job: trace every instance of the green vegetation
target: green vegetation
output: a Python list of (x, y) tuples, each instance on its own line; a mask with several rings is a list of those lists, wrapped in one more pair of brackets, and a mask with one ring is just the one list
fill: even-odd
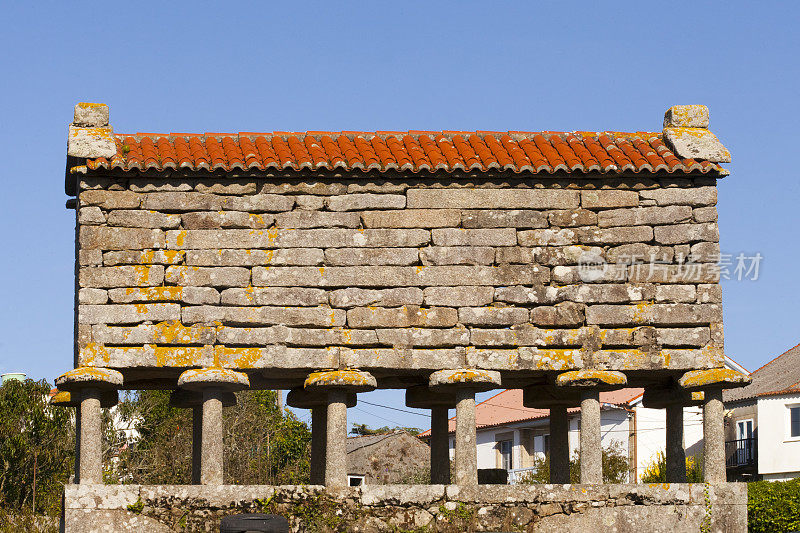
[[(656, 457), (646, 468), (640, 479), (642, 483), (662, 483), (667, 482), (666, 467), (666, 458), (664, 452), (658, 452)], [(703, 483), (702, 456), (697, 457), (691, 456), (686, 458), (686, 469), (687, 481), (691, 483)]]
[(344, 517), (337, 502), (323, 492), (300, 503), (280, 504), (271, 497), (265, 500), (259, 500), (261, 512), (277, 514), (291, 518), (299, 519), (303, 526), (303, 530), (312, 533), (332, 531), (344, 531)]
[(748, 483), (748, 530), (752, 533), (773, 533), (795, 531), (800, 530), (800, 477), (791, 481), (781, 482), (760, 481)]
[[(603, 449), (602, 455), (603, 483), (627, 483), (630, 465), (627, 454), (620, 443), (614, 441), (612, 445)], [(549, 483), (550, 461), (549, 454), (543, 457), (535, 457), (533, 466), (534, 470), (525, 473), (519, 478), (518, 483), (523, 484), (532, 484)], [(580, 483), (580, 460), (577, 451), (571, 456), (569, 468), (570, 472), (570, 483)]]
[(72, 473), (74, 464), (74, 433), (71, 410), (49, 407), (48, 395), (52, 387), (44, 380), (36, 382), (29, 379), (24, 381), (8, 380), (0, 389), (0, 522), (4, 522), (2, 514), (18, 514), (23, 513), (57, 515), (60, 511), (62, 485), (68, 481)]
[[(274, 391), (256, 390), (237, 393), (237, 406), (224, 409), (225, 438), (225, 482), (232, 484), (301, 484), (309, 482), (310, 430), (291, 413), (277, 409)], [(169, 391), (152, 391), (132, 393), (119, 404), (119, 412), (123, 425), (135, 426), (140, 434), (140, 439), (126, 447), (122, 432), (106, 432), (109, 449), (118, 450), (118, 461), (108, 460), (107, 482), (116, 483), (167, 484), (191, 483), (192, 410), (169, 407)]]

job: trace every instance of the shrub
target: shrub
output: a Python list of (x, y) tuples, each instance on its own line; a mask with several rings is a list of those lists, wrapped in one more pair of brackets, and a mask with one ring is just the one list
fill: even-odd
[[(663, 483), (667, 482), (666, 469), (666, 458), (664, 452), (658, 452), (654, 460), (649, 463), (640, 479), (642, 483)], [(690, 483), (703, 483), (702, 456), (690, 456), (686, 458), (686, 469), (687, 481)]]
[[(624, 483), (628, 480), (629, 462), (628, 457), (620, 442), (614, 441), (610, 446), (603, 448), (602, 455), (603, 483)], [(549, 483), (549, 473), (550, 467), (549, 454), (543, 457), (538, 456), (533, 459), (533, 469), (521, 475), (518, 479), (517, 484), (532, 484)], [(570, 483), (580, 483), (580, 459), (577, 450), (570, 459)]]
[(771, 533), (795, 531), (800, 530), (800, 477), (791, 481), (781, 482), (759, 481), (748, 483), (748, 530), (753, 533)]

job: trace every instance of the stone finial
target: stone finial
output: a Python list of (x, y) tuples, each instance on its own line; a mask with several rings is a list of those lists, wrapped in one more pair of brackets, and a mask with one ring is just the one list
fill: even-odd
[(233, 392), (245, 389), (249, 387), (249, 380), (246, 374), (222, 368), (204, 368), (184, 371), (179, 377), (178, 382), (178, 386), (184, 389), (192, 391), (201, 391), (207, 388), (213, 388), (222, 389), (229, 392)]
[(328, 370), (311, 373), (304, 383), (304, 389), (311, 390), (343, 389), (352, 392), (365, 392), (373, 390), (377, 387), (377, 381), (370, 373), (352, 369), (345, 369), (343, 370)]
[(709, 128), (709, 110), (707, 106), (703, 105), (676, 105), (669, 108), (666, 112), (664, 118), (663, 127), (696, 128)]
[[(327, 406), (328, 402), (328, 394), (319, 390), (307, 390), (299, 389), (293, 389), (287, 394), (286, 401), (287, 405), (295, 408), (310, 409)], [(357, 406), (357, 397), (355, 392), (347, 391), (345, 404), (349, 408)]]
[[(75, 398), (71, 392), (65, 391), (60, 391), (52, 397), (49, 404), (61, 407), (79, 407), (80, 403), (79, 399)], [(100, 406), (103, 408), (111, 408), (119, 402), (118, 393), (116, 390), (103, 390), (100, 395)]]
[(429, 387), (435, 390), (454, 388), (469, 388), (477, 390), (489, 390), (500, 387), (501, 383), (501, 376), (499, 372), (487, 370), (470, 368), (461, 368), (463, 369), (441, 370), (431, 373), (429, 380)]
[(74, 109), (74, 116), (73, 125), (81, 127), (104, 127), (109, 125), (109, 107), (105, 104), (97, 103), (79, 102)]
[(683, 158), (688, 158), (720, 163), (726, 163), (731, 161), (730, 153), (713, 133), (708, 130), (709, 122), (709, 111), (706, 105), (677, 105), (669, 108), (665, 114), (663, 126), (663, 135), (666, 142), (670, 144), (676, 155)]
[(118, 371), (106, 368), (94, 367), (80, 367), (64, 373), (55, 380), (55, 384), (59, 390), (70, 392), (75, 392), (87, 388), (93, 388), (103, 390), (113, 390), (121, 387), (123, 383), (123, 375)]
[(706, 390), (736, 388), (746, 386), (752, 382), (752, 378), (746, 374), (727, 368), (717, 368), (719, 369), (695, 370), (687, 372), (678, 380), (679, 386), (687, 390)]
[(594, 388), (605, 389), (614, 389), (624, 387), (627, 383), (627, 377), (621, 372), (616, 371), (594, 370), (576, 370), (562, 373), (558, 375), (555, 381), (555, 386), (560, 387)]
[(69, 126), (67, 155), (73, 157), (84, 158), (113, 157), (117, 152), (116, 144), (112, 128), (109, 124), (109, 113), (108, 106), (104, 104), (86, 103), (80, 103), (75, 106), (74, 115), (74, 122)]

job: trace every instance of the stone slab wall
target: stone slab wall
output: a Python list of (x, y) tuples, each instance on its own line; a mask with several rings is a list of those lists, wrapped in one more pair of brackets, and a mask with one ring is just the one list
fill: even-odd
[(177, 369), (216, 363), (235, 369), (306, 369), (358, 367), (382, 376), (400, 369), (413, 373), (464, 366), (534, 372), (592, 367), (625, 370), (679, 370), (722, 366), (723, 342), (715, 179), (626, 178), (514, 180), (448, 176), (448, 181), (330, 176), (324, 180), (297, 181), (296, 175), (268, 178), (80, 178), (78, 202), (78, 265), (77, 364), (124, 369), (170, 367)]
[(392, 485), (351, 488), (335, 492), (316, 486), (111, 486), (67, 485), (65, 489), (65, 532), (73, 533), (140, 531), (161, 532), (217, 532), (222, 516), (242, 513), (265, 512), (287, 516), (295, 531), (306, 532), (333, 531), (362, 532), (437, 532), (498, 531), (582, 533), (601, 530), (623, 533), (669, 533), (688, 531), (743, 533), (747, 530), (747, 485), (731, 483), (715, 485), (702, 484), (485, 486), (468, 489), (452, 486)]

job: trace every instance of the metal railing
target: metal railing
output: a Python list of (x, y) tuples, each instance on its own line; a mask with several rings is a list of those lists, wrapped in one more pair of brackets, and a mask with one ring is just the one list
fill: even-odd
[(510, 485), (517, 484), (520, 478), (524, 477), (528, 472), (532, 472), (536, 470), (536, 468), (521, 468), (517, 469), (512, 469), (508, 470), (508, 484)]
[(726, 467), (753, 466), (756, 464), (757, 452), (757, 439), (754, 437), (728, 441), (725, 442)]

